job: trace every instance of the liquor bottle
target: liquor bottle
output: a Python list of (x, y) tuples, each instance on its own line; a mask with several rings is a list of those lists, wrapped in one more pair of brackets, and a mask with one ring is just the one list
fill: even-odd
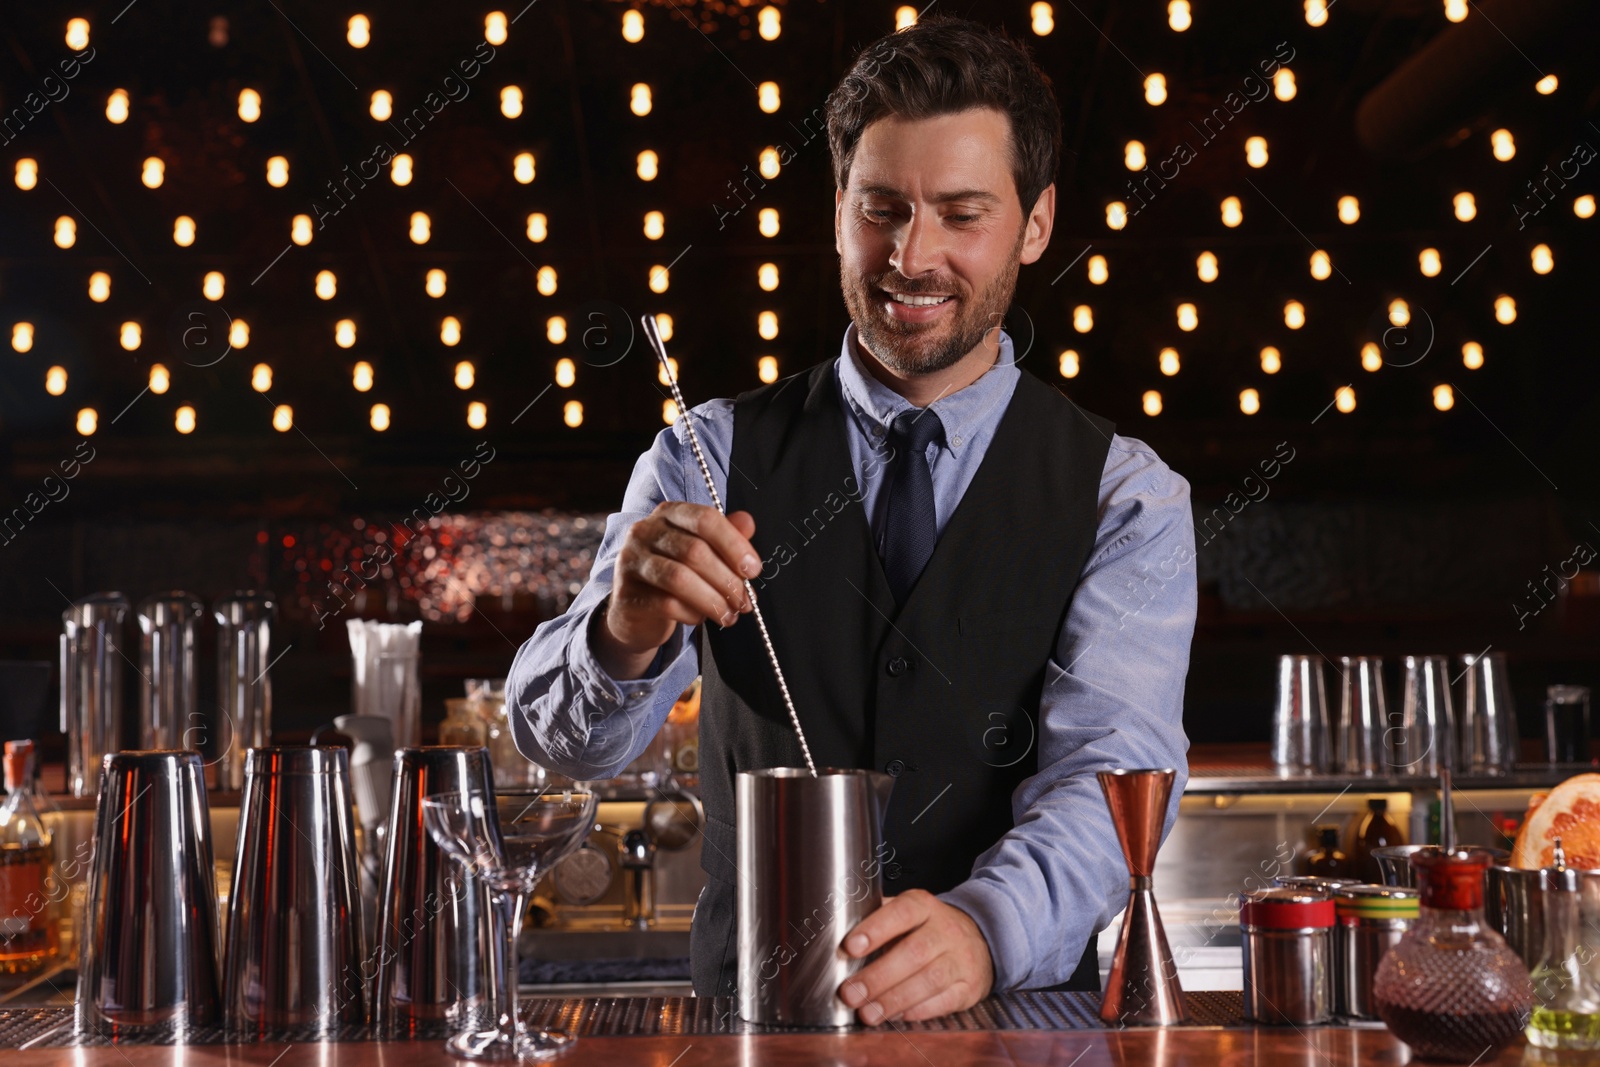
[(52, 890), (59, 880), (53, 877), (52, 834), (42, 820), (32, 792), (32, 741), (7, 741), (4, 753), (4, 783), (9, 795), (0, 809), (0, 974), (27, 974), (41, 969), (59, 954), (59, 905)]
[(1339, 831), (1336, 825), (1317, 827), (1318, 847), (1307, 855), (1304, 874), (1310, 876), (1347, 878), (1353, 874), (1354, 868), (1346, 854), (1339, 849)]
[(1360, 816), (1355, 824), (1348, 853), (1353, 875), (1373, 884), (1383, 884), (1382, 871), (1372, 853), (1373, 849), (1407, 844), (1406, 839), (1399, 827), (1387, 814), (1387, 798), (1375, 797), (1368, 800), (1368, 811)]

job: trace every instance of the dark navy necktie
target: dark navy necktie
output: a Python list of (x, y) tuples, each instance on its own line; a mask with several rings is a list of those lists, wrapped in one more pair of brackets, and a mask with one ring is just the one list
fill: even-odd
[(895, 465), (889, 492), (884, 551), (884, 568), (897, 604), (903, 604), (931, 556), (937, 540), (937, 532), (933, 485), (926, 455), (929, 444), (942, 440), (943, 428), (938, 415), (929, 409), (911, 408), (894, 419), (888, 439), (895, 451)]

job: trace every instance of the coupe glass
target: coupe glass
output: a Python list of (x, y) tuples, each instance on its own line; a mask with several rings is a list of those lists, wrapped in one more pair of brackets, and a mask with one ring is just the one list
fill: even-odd
[(423, 811), (428, 830), (441, 849), (476, 874), (489, 893), (494, 931), (490, 939), (491, 993), (495, 1029), (459, 1033), (445, 1044), (448, 1053), (464, 1059), (512, 1061), (549, 1059), (569, 1049), (577, 1038), (561, 1031), (532, 1030), (518, 1020), (517, 1004), (517, 941), (528, 898), (539, 878), (564, 856), (580, 847), (594, 828), (597, 799), (586, 783), (575, 783), (569, 788), (522, 792), (498, 791), (491, 797), (451, 792), (424, 798)]

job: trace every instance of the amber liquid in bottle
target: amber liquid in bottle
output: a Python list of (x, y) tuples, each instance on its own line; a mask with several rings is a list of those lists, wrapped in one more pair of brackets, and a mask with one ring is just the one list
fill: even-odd
[(1406, 839), (1399, 827), (1387, 814), (1387, 799), (1379, 797), (1368, 800), (1368, 811), (1362, 815), (1355, 829), (1349, 856), (1354, 875), (1374, 884), (1383, 884), (1382, 871), (1372, 853), (1375, 849), (1406, 844)]
[(22, 974), (37, 971), (59, 953), (58, 931), (53, 904), (47, 892), (47, 883), (52, 867), (52, 846), (47, 842), (29, 845), (0, 844), (0, 974)]

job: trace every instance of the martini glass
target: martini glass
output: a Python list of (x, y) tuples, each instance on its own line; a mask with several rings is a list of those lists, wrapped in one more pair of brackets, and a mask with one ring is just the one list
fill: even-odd
[(531, 1029), (519, 1021), (517, 1007), (517, 941), (528, 898), (540, 877), (563, 857), (581, 846), (595, 826), (596, 796), (586, 783), (576, 783), (566, 788), (517, 792), (497, 790), (491, 797), (456, 792), (433, 795), (422, 800), (427, 829), (442, 850), (476, 874), (489, 893), (494, 930), (490, 940), (492, 1012), (496, 1023), (494, 1029), (462, 1032), (446, 1042), (446, 1050), (451, 1055), (469, 1060), (520, 1061), (549, 1059), (571, 1048), (577, 1037), (563, 1032)]

